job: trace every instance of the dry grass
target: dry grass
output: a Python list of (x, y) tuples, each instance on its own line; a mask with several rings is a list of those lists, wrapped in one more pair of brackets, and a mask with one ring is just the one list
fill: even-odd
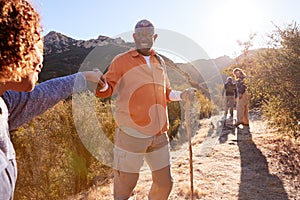
[[(211, 120), (201, 120), (201, 128), (193, 138), (193, 147), (194, 199), (210, 200), (221, 199), (226, 199), (230, 200), (239, 199), (269, 199), (271, 200), (300, 199), (300, 164), (300, 143), (287, 138), (277, 137), (273, 130), (268, 129), (265, 121), (258, 119), (252, 119), (250, 124), (251, 128), (251, 134), (246, 134), (241, 131), (237, 132), (225, 131), (222, 132), (218, 129), (211, 130), (209, 124)], [(172, 157), (172, 172), (174, 180), (174, 185), (169, 200), (190, 199), (190, 192), (189, 155), (187, 144), (183, 144), (182, 147), (171, 153)], [(112, 200), (112, 181), (110, 180), (103, 185), (92, 188), (87, 192), (71, 199), (84, 200)], [(136, 194), (136, 200), (142, 200), (147, 199), (147, 194), (151, 184), (151, 175), (149, 170), (145, 167), (141, 172), (141, 176), (135, 189)], [(214, 142), (206, 143), (210, 140)], [(207, 144), (212, 145), (208, 148)], [(205, 138), (208, 134), (209, 138)]]

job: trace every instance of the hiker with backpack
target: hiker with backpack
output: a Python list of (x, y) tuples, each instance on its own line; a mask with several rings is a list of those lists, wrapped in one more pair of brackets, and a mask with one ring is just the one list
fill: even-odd
[[(88, 71), (50, 80), (39, 84), (35, 88), (35, 85), (38, 80), (38, 74), (41, 72), (43, 59), (43, 43), (41, 34), (40, 19), (39, 15), (27, 0), (6, 0), (4, 1), (0, 0), (0, 25), (1, 29), (0, 36), (0, 129), (0, 200), (11, 200), (13, 199), (17, 175), (16, 157), (14, 148), (11, 139), (10, 132), (53, 106), (61, 100), (66, 98), (74, 92), (80, 92), (86, 90), (87, 80), (96, 83), (98, 82), (101, 74), (100, 72)], [(76, 82), (78, 87), (74, 87), (75, 80)]]
[(233, 81), (233, 78), (230, 76), (228, 77), (227, 78), (223, 88), (222, 95), (223, 97), (225, 93), (226, 100), (225, 98), (225, 108), (224, 115), (225, 119), (227, 118), (228, 110), (229, 110), (231, 120), (233, 117), (233, 113), (234, 109), (235, 99), (237, 95), (236, 85)]
[(196, 89), (190, 88), (183, 91), (184, 92), (172, 90), (167, 73), (166, 66), (163, 60), (152, 48), (153, 45), (158, 36), (155, 32), (154, 26), (150, 21), (143, 19), (135, 25), (133, 36), (136, 48), (116, 56), (109, 67), (107, 73), (102, 76), (96, 91), (96, 95), (102, 98), (109, 97), (116, 94), (116, 101), (115, 122), (116, 120), (114, 155), (114, 199), (121, 200), (130, 198), (137, 183), (139, 177), (139, 173), (145, 159), (151, 169), (152, 175), (152, 185), (149, 193), (148, 198), (154, 200), (167, 200), (172, 188), (173, 182), (170, 169), (170, 160), (169, 141), (167, 133), (168, 127), (167, 101), (174, 101), (187, 100), (193, 97)]

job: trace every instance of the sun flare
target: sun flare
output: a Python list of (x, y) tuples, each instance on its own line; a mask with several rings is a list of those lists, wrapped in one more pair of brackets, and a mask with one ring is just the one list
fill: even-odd
[(238, 40), (247, 40), (249, 35), (255, 33), (259, 28), (261, 19), (260, 17), (260, 13), (259, 9), (255, 6), (255, 1), (245, 0), (230, 0), (223, 3), (223, 4), (219, 5), (214, 14), (214, 19), (213, 19), (222, 33), (224, 37), (222, 38), (226, 38)]

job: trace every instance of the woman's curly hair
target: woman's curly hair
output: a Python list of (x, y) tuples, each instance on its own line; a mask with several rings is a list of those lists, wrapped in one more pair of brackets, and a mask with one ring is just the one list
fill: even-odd
[(42, 39), (41, 33), (42, 29), (40, 25), (40, 16), (28, 1), (24, 0), (0, 0), (0, 11), (1, 9), (0, 18), (0, 82), (15, 81), (20, 81), (22, 77), (26, 76), (30, 72), (32, 72), (35, 66), (40, 62), (37, 53), (36, 54), (37, 45)]

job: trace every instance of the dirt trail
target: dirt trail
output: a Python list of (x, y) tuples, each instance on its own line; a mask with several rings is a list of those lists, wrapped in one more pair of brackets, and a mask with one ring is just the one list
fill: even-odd
[[(220, 116), (211, 119), (201, 120), (201, 127), (192, 140), (193, 147), (194, 199), (213, 200), (221, 199), (236, 200), (300, 200), (300, 168), (299, 164), (300, 157), (295, 155), (300, 154), (299, 143), (293, 148), (295, 156), (293, 157), (297, 159), (292, 165), (296, 170), (290, 170), (292, 174), (285, 174), (286, 167), (280, 167), (282, 163), (278, 163), (279, 158), (280, 154), (276, 154), (274, 141), (277, 141), (272, 134), (271, 130), (267, 128), (266, 121), (259, 119), (256, 115), (252, 115), (250, 123), (251, 133), (242, 129), (233, 129), (223, 130), (216, 126), (212, 127), (211, 122), (216, 123)], [(190, 194), (189, 157), (188, 147), (185, 142), (181, 148), (171, 152), (172, 158), (172, 173), (174, 180), (174, 185), (169, 200), (176, 200), (189, 199)], [(112, 180), (109, 180), (107, 184), (91, 188), (89, 192), (83, 193), (75, 199), (88, 200), (95, 199), (108, 200), (112, 199)], [(142, 169), (139, 181), (135, 190), (136, 194), (136, 200), (145, 200), (151, 184), (151, 175), (148, 168), (146, 167)]]

